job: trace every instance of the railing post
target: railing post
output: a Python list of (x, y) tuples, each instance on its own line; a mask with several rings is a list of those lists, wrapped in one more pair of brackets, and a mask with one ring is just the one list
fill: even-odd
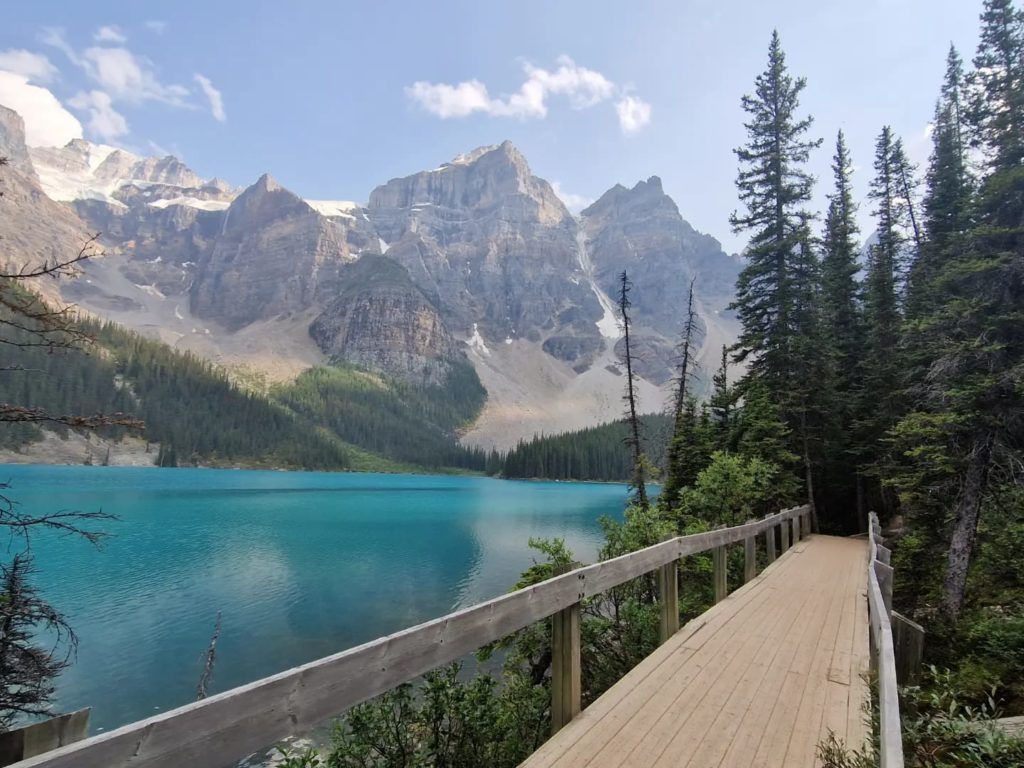
[(776, 534), (777, 526), (772, 525), (765, 532), (766, 541), (767, 563), (770, 564), (776, 560)]
[(801, 539), (801, 534), (800, 515), (796, 514), (791, 518), (792, 530), (792, 544), (795, 546)]
[(790, 529), (791, 527), (788, 519), (783, 519), (780, 526), (781, 534), (781, 550), (780, 554), (784, 554), (790, 547)]
[(658, 585), (661, 608), (660, 635), (660, 642), (664, 643), (679, 630), (678, 570), (678, 561), (674, 560), (658, 569)]
[(744, 544), (744, 584), (748, 583), (756, 577), (757, 573), (756, 550), (756, 536), (750, 536), (745, 539)]
[(727, 583), (727, 567), (726, 546), (722, 545), (712, 549), (713, 571), (714, 603), (717, 603), (726, 598), (728, 592)]
[[(551, 688), (552, 694), (551, 716), (552, 734), (556, 733), (573, 719), (581, 710), (581, 655), (580, 632), (580, 603), (578, 602), (552, 615), (552, 676)], [(565, 572), (572, 569), (568, 567), (559, 570)]]
[(893, 577), (893, 568), (883, 562), (876, 560), (873, 564), (886, 611), (891, 621), (892, 605)]
[(923, 655), (925, 633), (923, 627), (893, 610), (891, 616), (891, 624), (893, 636), (897, 681), (900, 685), (916, 685), (919, 679)]

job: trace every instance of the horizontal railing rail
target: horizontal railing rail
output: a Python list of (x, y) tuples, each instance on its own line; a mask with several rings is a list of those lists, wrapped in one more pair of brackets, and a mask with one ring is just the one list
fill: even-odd
[(676, 562), (682, 557), (711, 550), (715, 553), (715, 600), (725, 597), (725, 546), (744, 542), (747, 559), (745, 580), (756, 574), (754, 538), (764, 533), (769, 563), (776, 558), (776, 529), (780, 535), (780, 554), (810, 533), (810, 509), (807, 505), (788, 509), (747, 524), (674, 538), (629, 554), (572, 570), (533, 586), (512, 592), (344, 651), (21, 762), (15, 768), (222, 768), (316, 725), (431, 670), (460, 659), (535, 622), (554, 616), (553, 726), (556, 730), (579, 711), (579, 602), (658, 569), (662, 591), (662, 640), (678, 629)]
[(879, 756), (881, 768), (903, 768), (904, 761), (895, 654), (891, 622), (892, 606), (893, 569), (890, 563), (890, 551), (881, 542), (881, 529), (876, 513), (870, 512), (869, 521), (868, 599), (872, 664), (877, 676), (879, 725)]

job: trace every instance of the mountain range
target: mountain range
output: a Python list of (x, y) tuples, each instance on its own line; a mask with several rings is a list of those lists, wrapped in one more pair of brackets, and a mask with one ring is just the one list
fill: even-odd
[(482, 414), (462, 438), (470, 445), (507, 447), (524, 437), (586, 426), (619, 416), (623, 378), (620, 333), (614, 309), (621, 271), (629, 273), (642, 406), (647, 412), (661, 409), (666, 398), (690, 280), (695, 279), (701, 344), (698, 360), (705, 371), (716, 365), (721, 344), (734, 340), (737, 322), (727, 310), (740, 264), (713, 238), (690, 227), (656, 176), (627, 187), (617, 184), (575, 217), (545, 180), (533, 175), (525, 158), (510, 142), (475, 149), (437, 167), (388, 181), (369, 192), (366, 202), (303, 199), (266, 174), (244, 189), (200, 176), (175, 157), (141, 157), (121, 149), (75, 140), (63, 147), (26, 147), (21, 117), (0, 106), (0, 154), (9, 158), (3, 173), (2, 259), (9, 266), (76, 253), (87, 235), (98, 233), (103, 255), (89, 260), (78, 278), (45, 285), (50, 295), (177, 347), (192, 351), (242, 375), (272, 382), (290, 380), (309, 367), (339, 360), (386, 373), (412, 384), (443, 384), (450, 369), (468, 358), (489, 394)]

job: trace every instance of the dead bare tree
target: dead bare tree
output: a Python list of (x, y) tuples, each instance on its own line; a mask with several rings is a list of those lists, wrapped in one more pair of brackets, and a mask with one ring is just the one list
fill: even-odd
[(218, 610), (216, 618), (214, 630), (205, 657), (204, 667), (197, 686), (197, 701), (206, 698), (209, 685), (212, 679), (214, 667), (216, 659), (216, 646), (221, 630), (221, 625), (222, 613)]

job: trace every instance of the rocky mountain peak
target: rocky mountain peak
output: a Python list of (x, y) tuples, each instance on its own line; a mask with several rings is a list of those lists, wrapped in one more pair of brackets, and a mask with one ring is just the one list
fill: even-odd
[(25, 141), (25, 133), (24, 122), (20, 115), (15, 111), (0, 105), (0, 157), (6, 158), (8, 165), (35, 181), (36, 177)]

